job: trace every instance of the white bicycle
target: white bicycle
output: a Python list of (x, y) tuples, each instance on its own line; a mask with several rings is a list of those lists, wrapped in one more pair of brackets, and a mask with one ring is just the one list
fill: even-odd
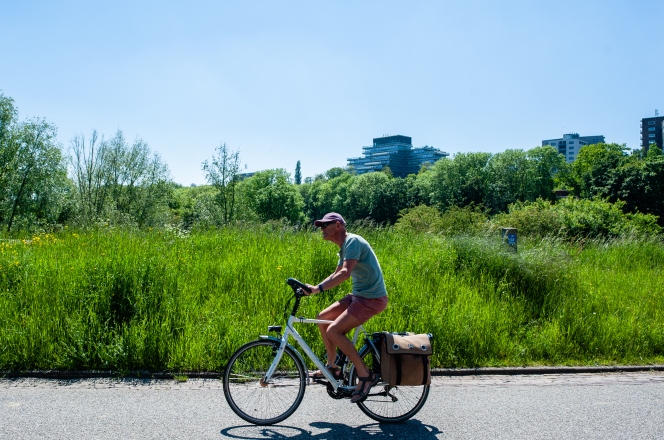
[[(306, 386), (311, 382), (304, 358), (289, 342), (290, 336), (296, 341), (307, 356), (328, 380), (312, 380), (326, 386), (328, 395), (335, 399), (350, 398), (358, 380), (354, 366), (345, 355), (338, 350), (336, 363), (341, 369), (341, 378), (336, 380), (292, 325), (296, 323), (309, 324), (333, 323), (332, 321), (295, 317), (302, 298), (309, 289), (300, 281), (290, 278), (286, 281), (295, 294), (295, 302), (283, 333), (282, 326), (269, 326), (267, 332), (274, 332), (278, 336), (263, 336), (240, 347), (230, 358), (223, 373), (223, 387), (226, 400), (233, 411), (245, 421), (259, 425), (269, 425), (283, 421), (295, 412), (303, 399)], [(390, 386), (381, 380), (363, 401), (358, 402), (358, 406), (366, 415), (379, 422), (388, 423), (402, 422), (414, 416), (425, 404), (429, 391), (429, 385), (413, 386)], [(358, 351), (365, 365), (375, 373), (380, 375), (380, 351), (378, 347), (378, 333), (368, 335), (360, 325), (355, 329), (352, 340), (356, 347), (359, 335), (364, 336), (364, 344)]]

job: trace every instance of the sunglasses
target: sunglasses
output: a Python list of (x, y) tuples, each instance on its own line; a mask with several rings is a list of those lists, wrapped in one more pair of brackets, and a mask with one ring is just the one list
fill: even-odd
[(336, 224), (336, 221), (334, 221), (330, 222), (322, 223), (319, 227), (320, 229), (324, 229), (330, 225), (335, 224)]

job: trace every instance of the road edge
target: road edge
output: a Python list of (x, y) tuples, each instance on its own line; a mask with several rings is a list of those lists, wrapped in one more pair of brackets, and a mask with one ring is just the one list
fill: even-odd
[[(664, 365), (656, 365), (573, 366), (508, 367), (461, 368), (457, 369), (432, 369), (431, 376), (471, 376), (494, 375), (536, 375), (559, 374), (606, 373), (664, 371)], [(29, 371), (0, 371), (0, 378), (26, 378), (63, 379), (121, 378), (160, 379), (198, 378), (207, 379), (219, 379), (222, 373), (211, 371), (153, 372), (136, 370), (124, 372), (108, 370), (81, 371), (77, 370), (72, 371), (66, 370), (33, 370)]]

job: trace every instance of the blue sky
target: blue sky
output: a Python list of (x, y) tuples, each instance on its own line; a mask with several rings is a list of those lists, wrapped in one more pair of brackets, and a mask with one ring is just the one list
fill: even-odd
[(450, 153), (534, 148), (544, 139), (562, 137), (563, 132), (605, 136), (607, 141), (639, 147), (641, 118), (664, 112), (664, 38), (664, 4), (661, 0), (517, 1), (299, 1), (61, 1), (3, 0), (0, 10), (0, 91), (13, 98), (22, 118), (42, 117), (57, 125), (59, 140), (66, 150), (73, 136), (97, 131), (109, 138), (120, 128), (129, 140), (140, 137), (167, 162), (176, 183), (205, 183), (201, 165), (222, 141), (237, 151), (249, 171), (283, 167), (292, 174), (299, 159), (305, 178), (345, 164), (347, 158), (361, 156), (361, 148), (383, 134), (412, 136), (414, 146), (432, 145)]

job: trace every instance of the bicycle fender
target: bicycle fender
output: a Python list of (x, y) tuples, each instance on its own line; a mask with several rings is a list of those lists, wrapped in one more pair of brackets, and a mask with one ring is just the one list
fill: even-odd
[[(306, 370), (307, 370), (307, 365), (304, 359), (301, 354), (295, 347), (290, 344), (287, 343), (286, 347), (291, 349), (296, 355)], [(269, 340), (274, 342), (278, 344), (281, 344), (282, 340), (273, 336), (261, 335), (259, 337), (260, 340)], [(308, 374), (307, 375), (307, 386), (310, 382), (310, 378)]]

